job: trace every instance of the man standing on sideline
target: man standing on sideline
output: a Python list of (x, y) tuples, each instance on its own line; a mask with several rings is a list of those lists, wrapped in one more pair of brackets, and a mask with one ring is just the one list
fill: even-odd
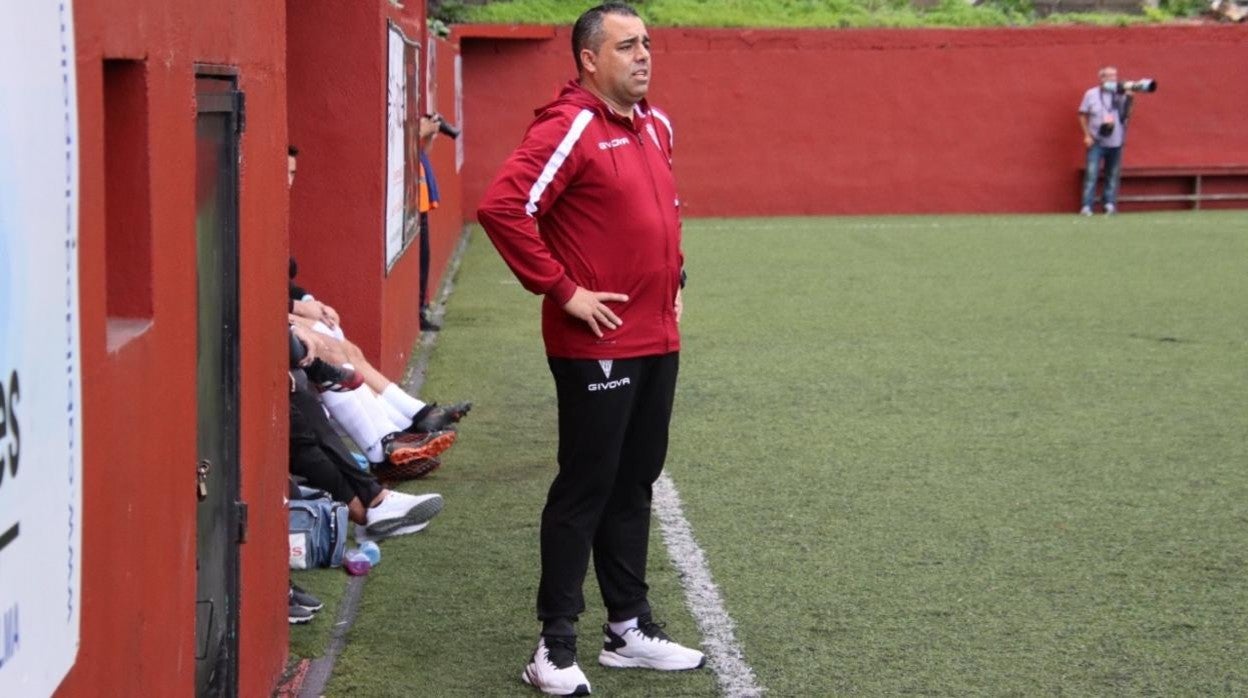
[(544, 106), (487, 191), (477, 216), (498, 251), (525, 288), (542, 296), (543, 339), (558, 399), (558, 470), (541, 517), (541, 571), (536, 612), (543, 625), (539, 644), (521, 678), (551, 695), (587, 695), (591, 687), (576, 660), (576, 620), (585, 609), (582, 588), (591, 554), (608, 616), (599, 662), (606, 666), (674, 670), (695, 669), (705, 664), (702, 652), (673, 643), (652, 618), (645, 582), (653, 485), (664, 465), (678, 367), (683, 257), (677, 195), (671, 164), (673, 133), (669, 119), (645, 101), (651, 77), (650, 41), (643, 21), (630, 6), (612, 1), (586, 11), (573, 26), (572, 47), (578, 73), (553, 103)]
[(438, 206), (440, 199), (439, 193), (428, 151), (439, 132), (441, 117), (437, 115), (422, 115), (419, 121), (418, 211), (419, 215), (419, 298), (420, 316), (419, 321), (421, 331), (439, 331), (442, 327), (434, 322), (428, 302), (428, 281), (431, 255), (429, 217), (430, 211)]
[(1087, 90), (1084, 95), (1079, 110), (1079, 122), (1083, 133), (1087, 156), (1080, 214), (1091, 217), (1100, 165), (1103, 159), (1105, 170), (1105, 181), (1103, 193), (1105, 215), (1116, 214), (1116, 200), (1121, 168), (1121, 156), (1125, 138), (1125, 129), (1132, 97), (1119, 87), (1117, 68), (1108, 65), (1099, 71), (1099, 84)]

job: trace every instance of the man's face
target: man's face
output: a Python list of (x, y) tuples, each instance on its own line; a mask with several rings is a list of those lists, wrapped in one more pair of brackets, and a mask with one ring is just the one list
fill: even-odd
[(288, 155), (288, 186), (293, 186), (297, 168), (297, 161), (295, 156)]
[(603, 17), (603, 42), (596, 53), (584, 48), (581, 56), (586, 76), (603, 95), (623, 105), (632, 106), (645, 97), (649, 86), (651, 71), (650, 40), (643, 21), (637, 17), (615, 14), (608, 14)]
[(1101, 83), (1104, 84), (1108, 82), (1117, 82), (1118, 78), (1118, 74), (1116, 69), (1106, 69), (1100, 72), (1101, 79)]

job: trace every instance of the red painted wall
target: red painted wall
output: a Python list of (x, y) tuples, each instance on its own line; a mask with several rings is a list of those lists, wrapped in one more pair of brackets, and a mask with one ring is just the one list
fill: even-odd
[[(439, 134), (434, 140), (430, 149), (430, 156), (443, 204), (430, 213), (431, 245), (431, 257), (428, 294), (431, 301), (435, 300), (446, 269), (463, 229), (464, 219), (460, 203), (463, 199), (461, 180), (456, 161), (456, 141)], [(435, 45), (434, 73), (426, 111), (442, 114), (450, 123), (459, 124), (460, 118), (456, 111), (455, 61), (459, 53), (459, 45), (450, 41), (432, 38), (431, 43)]]
[[(57, 692), (57, 696), (186, 696), (194, 693), (196, 499), (193, 493), (196, 446), (195, 111), (195, 62), (235, 65), (248, 100), (248, 126), (243, 138), (240, 192), (242, 345), (240, 400), (242, 497), (250, 506), (249, 538), (241, 548), (240, 696), (269, 695), (281, 673), (286, 655), (286, 518), (284, 504), (287, 419), (284, 310), (286, 251), (284, 9), (280, 3), (204, 3), (191, 0), (113, 0), (75, 3), (81, 192), (79, 265), (83, 386), (83, 558), (80, 645), (75, 664)], [(103, 59), (130, 58), (146, 62), (151, 249), (151, 326), (143, 333), (116, 347), (107, 345), (103, 91)]]
[[(1138, 98), (1125, 157), (1126, 165), (1248, 164), (1248, 129), (1242, 128), (1248, 104), (1248, 25), (944, 30), (726, 30), (652, 29), (655, 75), (651, 98), (675, 120), (676, 166), (687, 216), (1074, 211), (1078, 206), (1077, 181), (1084, 154), (1076, 113), (1083, 91), (1094, 84), (1099, 66), (1116, 63), (1123, 78), (1155, 77), (1160, 91)], [(462, 211), (471, 219), (486, 185), (520, 138), (534, 108), (548, 100), (573, 73), (568, 28), (559, 28), (552, 40), (472, 38), (473, 34), (498, 34), (496, 28), (460, 27), (468, 130)]]
[(418, 253), (415, 244), (403, 251), (387, 275), (384, 242), (388, 21), (395, 21), (410, 39), (424, 42), (424, 3), (409, 3), (403, 9), (383, 0), (344, 4), (335, 0), (288, 1), (289, 139), (300, 148), (299, 171), (291, 197), (291, 248), (299, 263), (299, 283), (339, 311), (347, 335), (382, 372), (398, 379), (409, 358), (412, 344), (419, 333), (418, 282)]

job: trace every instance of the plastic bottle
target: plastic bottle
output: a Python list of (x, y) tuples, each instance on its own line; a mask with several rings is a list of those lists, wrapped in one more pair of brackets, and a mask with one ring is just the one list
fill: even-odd
[(343, 566), (347, 573), (353, 576), (360, 576), (368, 574), (371, 569), (371, 564), (367, 555), (357, 548), (354, 548), (347, 551), (344, 557)]
[(368, 558), (370, 565), (374, 567), (378, 565), (381, 559), (381, 551), (376, 542), (370, 541), (366, 541), (360, 545), (359, 550)]

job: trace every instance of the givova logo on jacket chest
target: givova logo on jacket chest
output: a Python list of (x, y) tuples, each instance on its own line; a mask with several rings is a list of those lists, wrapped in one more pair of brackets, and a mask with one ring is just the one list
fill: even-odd
[(606, 150), (623, 146), (628, 145), (630, 141), (628, 137), (620, 137), (607, 141), (602, 141), (598, 143), (599, 150)]

